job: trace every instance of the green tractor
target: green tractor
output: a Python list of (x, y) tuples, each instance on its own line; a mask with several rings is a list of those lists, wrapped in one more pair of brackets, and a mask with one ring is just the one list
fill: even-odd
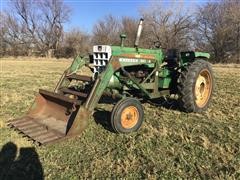
[[(152, 100), (171, 95), (178, 95), (179, 104), (183, 111), (190, 112), (201, 112), (207, 109), (213, 92), (213, 78), (211, 66), (206, 60), (211, 56), (207, 53), (188, 51), (184, 52), (180, 52), (175, 49), (169, 49), (164, 53), (162, 49), (158, 48), (152, 49), (143, 49), (138, 46), (140, 37), (142, 30), (143, 19), (140, 19), (134, 47), (124, 47), (124, 43), (125, 35), (121, 35), (121, 46), (99, 45), (93, 46), (93, 53), (86, 57), (77, 56), (74, 60), (71, 65), (63, 74), (53, 92), (40, 89), (35, 101), (27, 114), (23, 117), (18, 119), (10, 120), (9, 126), (19, 131), (28, 137), (41, 144), (47, 144), (80, 134), (86, 127), (90, 118), (99, 102), (100, 98), (107, 95), (113, 97), (119, 101), (115, 104), (111, 113), (111, 124), (113, 129), (119, 133), (129, 133), (138, 130), (143, 122), (144, 114), (140, 100)], [(92, 76), (81, 75), (77, 72), (86, 65), (92, 72)]]

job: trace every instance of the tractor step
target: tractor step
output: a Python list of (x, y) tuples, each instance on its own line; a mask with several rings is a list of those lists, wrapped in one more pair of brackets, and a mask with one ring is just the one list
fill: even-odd
[(66, 102), (71, 103), (73, 103), (77, 105), (81, 105), (82, 103), (82, 101), (74, 99), (69, 98), (66, 96), (52, 92), (51, 92), (44, 90), (40, 89), (39, 92), (39, 93), (45, 97), (47, 96), (48, 98), (52, 98)]
[[(42, 120), (37, 120), (32, 118), (28, 116), (25, 116), (24, 118), (12, 120), (13, 121), (9, 121), (8, 125), (9, 127), (14, 129), (21, 133), (25, 136), (38, 143), (42, 145), (52, 143), (61, 139), (65, 136), (65, 134), (66, 122), (53, 120), (53, 117), (47, 117), (46, 119)], [(48, 128), (50, 127), (54, 127), (54, 129), (52, 128)]]
[(92, 77), (88, 76), (80, 75), (76, 74), (72, 74), (68, 76), (65, 77), (68, 78), (70, 80), (74, 80), (72, 79), (86, 82), (91, 82), (92, 81)]
[(75, 95), (83, 98), (87, 98), (88, 94), (86, 93), (81, 92), (73, 90), (67, 88), (63, 88), (60, 90), (64, 93)]

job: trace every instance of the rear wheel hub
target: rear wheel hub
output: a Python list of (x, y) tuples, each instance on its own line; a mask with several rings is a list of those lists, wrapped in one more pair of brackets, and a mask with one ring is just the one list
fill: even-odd
[(195, 97), (196, 97), (195, 102), (199, 108), (204, 107), (208, 101), (210, 97), (212, 89), (212, 81), (210, 72), (206, 69), (205, 69), (200, 72), (198, 77), (196, 81), (195, 88)]

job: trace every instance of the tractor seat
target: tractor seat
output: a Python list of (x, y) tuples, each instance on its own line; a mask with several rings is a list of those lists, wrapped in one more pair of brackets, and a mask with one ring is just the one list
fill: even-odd
[(180, 58), (180, 54), (178, 49), (168, 49), (166, 53), (165, 60), (168, 64), (169, 67), (176, 67), (178, 63)]

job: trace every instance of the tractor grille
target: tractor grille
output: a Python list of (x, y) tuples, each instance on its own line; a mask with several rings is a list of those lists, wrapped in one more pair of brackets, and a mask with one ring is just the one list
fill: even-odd
[(108, 63), (111, 57), (111, 47), (109, 46), (103, 45), (99, 45), (97, 46), (93, 46), (93, 59), (94, 71), (93, 78), (96, 78), (98, 74), (99, 74), (105, 70), (106, 66)]

